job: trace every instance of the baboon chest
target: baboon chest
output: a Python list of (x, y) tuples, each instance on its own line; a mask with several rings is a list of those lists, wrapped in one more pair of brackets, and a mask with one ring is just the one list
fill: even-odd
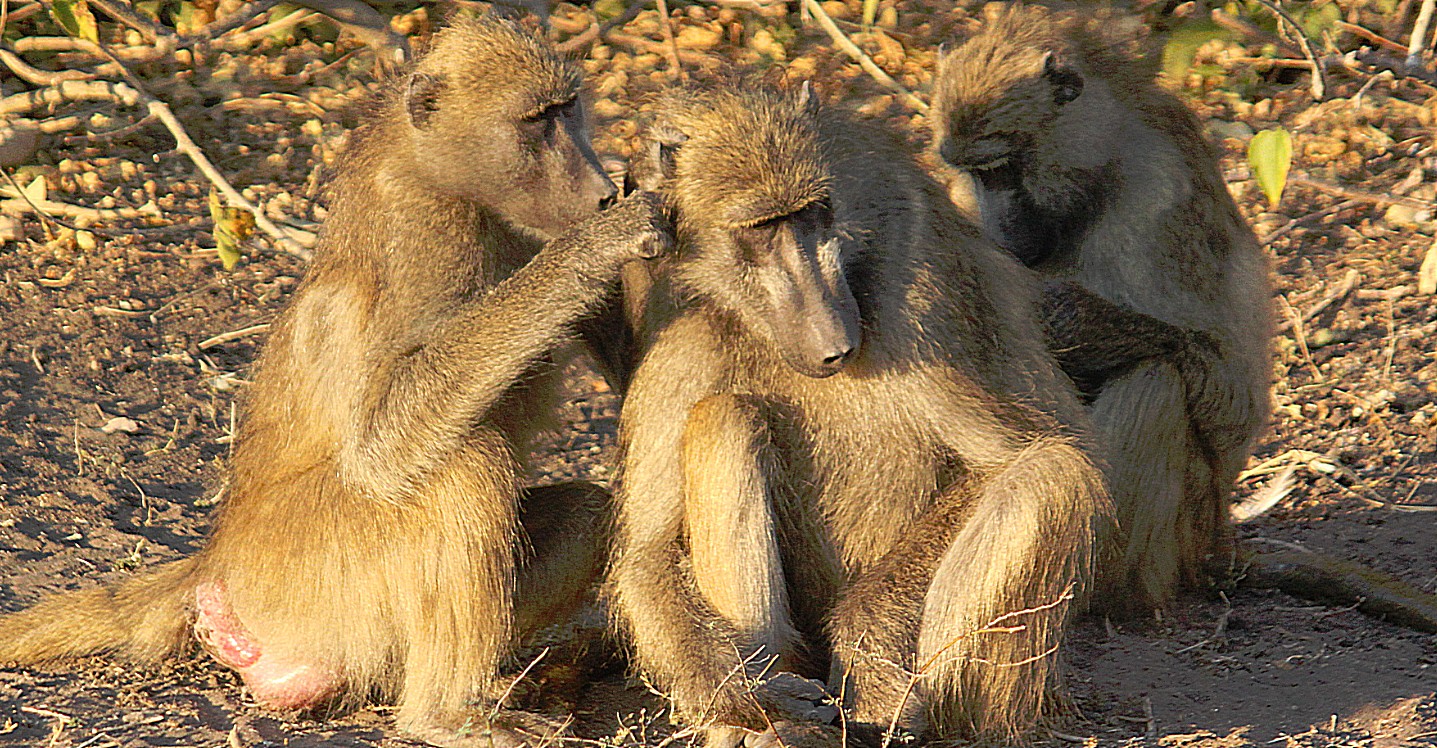
[(915, 518), (930, 506), (950, 471), (937, 446), (937, 441), (911, 402), (905, 402), (902, 393), (872, 386), (865, 380), (841, 374), (825, 380), (809, 380), (794, 388), (776, 387), (763, 395), (771, 404), (770, 428), (782, 476), (781, 489), (792, 501), (823, 518), (828, 538), (848, 571), (868, 565), (898, 543)]

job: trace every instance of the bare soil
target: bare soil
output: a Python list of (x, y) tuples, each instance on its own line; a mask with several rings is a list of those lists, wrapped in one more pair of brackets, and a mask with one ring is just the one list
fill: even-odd
[[(198, 549), (220, 484), (237, 400), (264, 331), (210, 340), (273, 320), (304, 271), (304, 263), (255, 243), (233, 271), (222, 269), (205, 203), (209, 187), (156, 124), (117, 137), (55, 136), (14, 176), (23, 184), (43, 176), (51, 199), (91, 207), (158, 205), (163, 219), (95, 224), (88, 236), (26, 216), (0, 258), (0, 612), (21, 609), (47, 594), (92, 586)], [(1334, 71), (1327, 104), (1312, 103), (1305, 72), (1248, 62), (1262, 40), (1204, 46), (1198, 57), (1226, 74), (1181, 82), (1223, 146), (1232, 189), (1267, 242), (1284, 314), (1303, 316), (1356, 271), (1353, 293), (1279, 338), (1276, 418), (1237, 494), (1248, 497), (1283, 467), (1295, 466), (1293, 493), (1242, 529), (1243, 538), (1294, 543), (1370, 565), (1430, 593), (1437, 592), (1437, 513), (1423, 510), (1436, 503), (1437, 308), (1416, 290), (1418, 269), (1435, 240), (1432, 212), (1388, 209), (1394, 194), (1432, 201), (1437, 172), (1433, 141), (1437, 89), (1412, 78), (1379, 78), (1356, 98), (1368, 75)], [(1079, 623), (1067, 651), (1074, 715), (1036, 745), (1437, 747), (1437, 637), (1271, 591), (1242, 589), (1192, 597), (1150, 621)], [(266, 42), (244, 54), (204, 54), (191, 66), (161, 61), (137, 70), (151, 91), (172, 103), (197, 142), (250, 197), (291, 218), (322, 221), (316, 177), (360, 115), (355, 103), (375, 86), (373, 54), (348, 40), (329, 42), (322, 28)], [(0, 671), (0, 746), (410, 745), (392, 731), (382, 706), (347, 715), (283, 715), (257, 710), (229, 672), (195, 655), (150, 671), (99, 659), (45, 669)], [(823, 95), (922, 136), (922, 116), (875, 85), (819, 31), (798, 27), (797, 15), (690, 5), (676, 11), (686, 69), (703, 76), (720, 57), (775, 70), (817, 79)], [(646, 94), (668, 82), (656, 15), (648, 10), (621, 30), (630, 40), (599, 46), (588, 56), (602, 149), (620, 160), (630, 152)], [(979, 8), (927, 0), (884, 1), (898, 19), (872, 35), (843, 26), (903, 84), (924, 91), (937, 43), (971, 27)], [(573, 395), (536, 480), (605, 476), (617, 403), (586, 370), (573, 371)], [(586, 690), (576, 707), (577, 734), (615, 744), (652, 743), (667, 731), (660, 701), (611, 672)], [(1294, 132), (1295, 169), (1328, 187), (1291, 186), (1271, 211), (1247, 172), (1243, 152), (1250, 131), (1280, 125)], [(118, 128), (138, 118), (134, 110), (107, 103), (60, 105), (53, 114), (81, 114), (91, 132)], [(587, 27), (591, 11), (564, 5), (555, 12), (556, 36), (565, 38)], [(422, 36), (429, 26), (422, 9), (400, 17), (395, 26)], [(28, 35), (56, 33), (33, 18), (16, 26)], [(1346, 6), (1355, 22), (1375, 24), (1366, 6)], [(0, 95), (33, 88), (4, 76)], [(73, 61), (58, 57), (31, 62), (57, 70)]]

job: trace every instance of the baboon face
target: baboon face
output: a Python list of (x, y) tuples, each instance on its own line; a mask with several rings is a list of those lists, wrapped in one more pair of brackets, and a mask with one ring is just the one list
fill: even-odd
[(1099, 184), (1083, 180), (1045, 160), (1043, 152), (1065, 109), (1084, 94), (1084, 77), (1059, 59), (1058, 55), (1037, 47), (1014, 46), (995, 30), (969, 42), (942, 59), (935, 87), (933, 148), (939, 160), (972, 179), (953, 181), (965, 193), (953, 195), (955, 203), (974, 206), (991, 238), (1029, 265), (1059, 249), (1075, 214), (1089, 208), (1087, 197), (1096, 196)]
[[(580, 93), (581, 71), (513, 21), (485, 17), (462, 22), (480, 28), (495, 44), (476, 43), (474, 34), (438, 34), (434, 49), (408, 79), (403, 97), (421, 175), (434, 189), (483, 203), (510, 222), (547, 239), (612, 201), (618, 191), (604, 172), (592, 148)], [(494, 77), (494, 70), (509, 71)]]
[(817, 132), (817, 103), (808, 92), (789, 94), (759, 89), (699, 98), (672, 97), (660, 103), (658, 120), (649, 132), (648, 163), (638, 171), (664, 194), (677, 214), (679, 253), (671, 263), (676, 286), (729, 312), (760, 338), (768, 341), (793, 369), (809, 377), (827, 377), (841, 370), (861, 344), (861, 328), (857, 305), (845, 274), (846, 248), (853, 246), (841, 230), (841, 208), (830, 195), (828, 166)]

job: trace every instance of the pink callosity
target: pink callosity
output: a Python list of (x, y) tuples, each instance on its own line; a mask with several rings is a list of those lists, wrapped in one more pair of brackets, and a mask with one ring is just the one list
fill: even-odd
[(284, 709), (312, 707), (330, 698), (338, 691), (339, 679), (333, 672), (306, 662), (285, 661), (273, 655), (266, 657), (260, 644), (245, 627), (230, 605), (224, 583), (219, 580), (199, 584), (195, 591), (196, 613), (194, 632), (202, 647), (222, 664), (237, 671), (258, 703), (266, 707)]

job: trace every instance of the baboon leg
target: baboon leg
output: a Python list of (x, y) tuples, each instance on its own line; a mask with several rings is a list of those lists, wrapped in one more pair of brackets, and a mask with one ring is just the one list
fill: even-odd
[(917, 736), (927, 728), (926, 686), (914, 677), (924, 597), (939, 560), (954, 533), (964, 495), (951, 489), (947, 498), (921, 517), (899, 544), (843, 591), (833, 610), (828, 629), (834, 654), (828, 688), (840, 695), (848, 715), (848, 730), (858, 745), (879, 745), (890, 726)]
[(726, 393), (706, 398), (693, 407), (683, 433), (683, 483), (685, 490), (685, 519), (691, 571), (696, 585), (711, 606), (751, 644), (762, 648), (761, 661), (788, 655), (798, 637), (789, 620), (787, 592), (781, 562), (768, 474), (769, 438), (759, 405), (747, 398)]
[[(1013, 739), (1042, 717), (1056, 673), (1056, 654), (1073, 597), (1082, 596), (1093, 564), (1094, 524), (1107, 513), (1107, 498), (1101, 475), (1081, 448), (1063, 439), (1041, 438), (1024, 447), (1005, 467), (974, 481), (974, 489), (956, 533), (945, 549), (924, 596), (916, 662), (928, 694), (930, 711), (941, 732), (957, 731)], [(864, 714), (892, 714), (896, 704), (883, 704), (881, 709), (862, 708)]]
[(1195, 514), (1209, 514), (1214, 508), (1189, 506), (1192, 500), (1214, 501), (1210, 485), (1191, 497), (1186, 494), (1190, 461), (1194, 462), (1183, 387), (1176, 369), (1164, 363), (1149, 363), (1108, 384), (1093, 405), (1092, 416), (1096, 431), (1108, 446), (1110, 465), (1109, 477), (1121, 535), (1104, 541), (1121, 559), (1120, 563), (1108, 565), (1099, 586), (1107, 593), (1097, 597), (1096, 603), (1114, 613), (1129, 613), (1165, 604), (1182, 576), (1192, 573), (1187, 557), (1193, 544), (1201, 545), (1197, 529), (1182, 526)]
[[(459, 728), (484, 731), (495, 694), (499, 665), (510, 650), (513, 627), (512, 602), (516, 563), (512, 551), (518, 541), (518, 512), (519, 488), (516, 483), (476, 473), (471, 467), (481, 456), (462, 449), (407, 510), (409, 536), (395, 543), (404, 549), (425, 548), (423, 553), (405, 552), (397, 558), (408, 567), (394, 569), (397, 618), (402, 638), (404, 669), (396, 725), (431, 741)], [(513, 737), (497, 727), (492, 731), (498, 746)]]
[(594, 587), (603, 569), (608, 541), (608, 520), (609, 493), (601, 487), (586, 481), (527, 488), (520, 503), (520, 522), (531, 549), (520, 562), (515, 593), (515, 632), (520, 641), (548, 625), (566, 620), (591, 599)]

